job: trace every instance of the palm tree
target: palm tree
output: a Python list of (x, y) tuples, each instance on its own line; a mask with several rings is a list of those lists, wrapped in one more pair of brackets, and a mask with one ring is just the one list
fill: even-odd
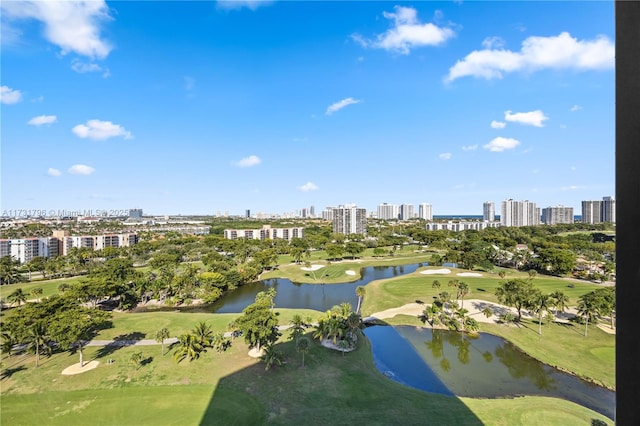
[(137, 370), (141, 367), (143, 358), (143, 355), (141, 351), (134, 351), (130, 356), (129, 360), (136, 370)]
[(200, 353), (203, 349), (198, 338), (191, 334), (182, 334), (178, 339), (178, 346), (174, 358), (178, 363), (187, 358), (191, 361), (199, 357)]
[(299, 314), (295, 314), (290, 322), (291, 326), (290, 328), (291, 332), (291, 339), (297, 342), (303, 334), (305, 330), (308, 325), (307, 325)]
[(296, 342), (296, 349), (298, 352), (302, 354), (302, 366), (304, 369), (304, 362), (305, 354), (309, 351), (310, 347), (310, 341), (308, 337), (304, 336), (301, 336)]
[(45, 325), (42, 321), (38, 321), (33, 324), (29, 329), (29, 345), (34, 348), (35, 354), (35, 366), (38, 367), (39, 365), (39, 357), (42, 349), (47, 348), (46, 352), (49, 352), (48, 342), (47, 329)]
[(357, 286), (355, 292), (358, 298), (358, 303), (356, 311), (356, 313), (360, 314), (360, 309), (362, 300), (366, 293), (366, 290), (364, 286)]
[(555, 308), (555, 315), (557, 318), (558, 311), (563, 312), (566, 306), (570, 301), (569, 297), (565, 295), (560, 291), (556, 291), (549, 294), (552, 299), (552, 303)]
[(585, 338), (587, 334), (589, 319), (595, 319), (600, 310), (600, 304), (596, 297), (594, 297), (594, 292), (588, 293), (580, 297), (578, 302), (577, 309), (579, 314), (585, 316)]
[(41, 302), (40, 301), (39, 295), (40, 297), (43, 293), (43, 289), (38, 287), (31, 289), (31, 294), (36, 297), (37, 302)]
[(273, 344), (269, 344), (264, 347), (264, 354), (259, 358), (265, 362), (265, 370), (270, 370), (271, 366), (276, 365), (281, 366), (283, 363), (283, 354), (278, 350), (277, 350)]
[(162, 346), (161, 351), (163, 352), (161, 352), (163, 356), (165, 355), (164, 348), (164, 340), (169, 338), (170, 334), (169, 330), (165, 327), (157, 331), (155, 338), (157, 342), (161, 343)]
[(491, 307), (487, 306), (481, 311), (484, 315), (486, 318), (490, 318), (494, 313)]
[(550, 301), (550, 296), (542, 293), (538, 293), (535, 298), (533, 307), (534, 312), (538, 313), (539, 325), (539, 334), (542, 335), (542, 320), (543, 312), (548, 310), (549, 305)]
[(6, 330), (1, 333), (2, 342), (1, 345), (1, 350), (4, 354), (6, 352), (9, 359), (11, 356), (14, 345), (17, 344), (17, 340), (16, 333), (11, 330)]
[(441, 284), (439, 280), (434, 280), (432, 283), (432, 288), (439, 290), (441, 286)]
[(19, 307), (22, 303), (26, 303), (27, 299), (27, 297), (22, 288), (18, 288), (12, 292), (8, 297), (8, 299), (13, 303), (17, 303)]
[(211, 343), (213, 339), (213, 334), (214, 334), (210, 325), (203, 321), (200, 321), (192, 331), (193, 334), (197, 339), (199, 343), (203, 350), (208, 347), (211, 347)]
[(461, 307), (465, 306), (464, 305), (464, 297), (468, 294), (470, 293), (469, 285), (468, 284), (464, 282), (460, 282), (458, 286), (458, 292), (457, 294), (458, 298), (461, 298)]

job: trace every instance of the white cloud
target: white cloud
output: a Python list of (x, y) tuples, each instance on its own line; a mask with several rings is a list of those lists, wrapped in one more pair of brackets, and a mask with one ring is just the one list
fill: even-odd
[(395, 12), (382, 12), (385, 18), (393, 21), (394, 26), (384, 33), (377, 35), (374, 40), (369, 40), (364, 38), (358, 34), (353, 34), (352, 39), (364, 47), (378, 48), (403, 54), (409, 54), (412, 48), (427, 46), (433, 46), (440, 45), (456, 34), (452, 29), (444, 27), (439, 27), (431, 23), (421, 24), (417, 17), (417, 12), (414, 8), (407, 7), (395, 6)]
[(78, 164), (71, 166), (68, 170), (69, 174), (80, 175), (90, 175), (94, 173), (95, 169), (89, 166), (80, 164)]
[(582, 106), (577, 105), (573, 105), (570, 109), (571, 112), (575, 112), (582, 109)]
[(478, 147), (478, 145), (476, 143), (475, 145), (463, 146), (462, 149), (464, 151), (472, 151), (477, 149)]
[(53, 176), (56, 177), (61, 175), (62, 174), (60, 170), (53, 168), (48, 168), (47, 173), (49, 176)]
[(250, 167), (255, 166), (261, 163), (261, 159), (258, 156), (252, 155), (251, 156), (243, 158), (240, 160), (234, 163), (236, 166), (241, 167)]
[(7, 86), (0, 86), (0, 103), (9, 104), (19, 103), (22, 99), (22, 93), (18, 90), (12, 89)]
[(348, 98), (347, 98), (332, 104), (328, 107), (325, 113), (326, 115), (330, 115), (339, 110), (349, 105), (356, 104), (361, 102), (361, 100), (354, 99), (350, 97)]
[(4, 1), (1, 6), (4, 17), (8, 19), (34, 19), (44, 23), (44, 37), (50, 42), (60, 47), (63, 55), (72, 52), (88, 57), (102, 59), (106, 57), (112, 49), (111, 45), (101, 38), (101, 30), (100, 26), (103, 22), (111, 19), (108, 7), (104, 0), (80, 1)]
[(481, 77), (487, 79), (502, 78), (505, 73), (520, 71), (534, 71), (544, 69), (571, 69), (579, 71), (613, 69), (614, 65), (615, 51), (614, 43), (605, 36), (599, 36), (592, 40), (578, 40), (565, 31), (557, 36), (545, 37), (532, 36), (525, 39), (519, 52), (502, 49), (487, 48), (471, 52), (464, 58), (451, 67), (444, 82), (451, 82), (458, 78), (469, 76)]
[(439, 154), (439, 158), (443, 160), (447, 160), (451, 159), (452, 155), (451, 153), (447, 152), (448, 153), (443, 153)]
[(492, 128), (497, 129), (502, 129), (506, 127), (506, 124), (507, 123), (494, 120), (493, 120), (490, 125)]
[(54, 115), (42, 115), (40, 116), (34, 117), (28, 121), (28, 124), (31, 125), (38, 126), (46, 124), (51, 124), (57, 121), (57, 117)]
[(238, 10), (246, 7), (251, 10), (256, 10), (258, 7), (270, 5), (274, 2), (270, 0), (226, 0), (220, 1), (220, 0), (216, 2), (216, 6), (220, 9), (229, 10)]
[(542, 127), (544, 126), (543, 122), (549, 119), (541, 110), (534, 110), (536, 111), (524, 112), (513, 113), (510, 111), (505, 111), (505, 119), (506, 121), (519, 123), (525, 125), (529, 125), (537, 127)]
[(103, 77), (110, 77), (110, 71), (93, 62), (86, 63), (81, 61), (77, 59), (74, 59), (71, 66), (72, 70), (80, 74), (94, 72), (103, 72)]
[(505, 150), (512, 149), (519, 145), (520, 143), (518, 140), (511, 138), (496, 137), (498, 138), (495, 138), (487, 144), (482, 147), (492, 152), (501, 152)]
[(127, 139), (132, 139), (132, 134), (120, 125), (112, 123), (111, 121), (94, 120), (87, 121), (86, 125), (82, 124), (76, 125), (72, 130), (74, 134), (81, 138), (88, 138), (96, 140), (104, 140), (112, 137), (121, 136)]
[(307, 182), (307, 183), (303, 185), (298, 187), (299, 190), (303, 192), (314, 191), (318, 189), (318, 186), (311, 182)]
[(491, 36), (493, 37), (488, 37), (483, 40), (482, 42), (482, 46), (486, 49), (500, 48), (504, 47), (505, 43), (505, 42), (501, 37), (495, 36)]

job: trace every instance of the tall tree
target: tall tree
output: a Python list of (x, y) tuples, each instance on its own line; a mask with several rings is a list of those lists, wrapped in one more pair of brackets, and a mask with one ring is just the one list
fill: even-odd
[(517, 321), (521, 321), (522, 309), (531, 306), (536, 293), (532, 283), (521, 279), (514, 279), (502, 283), (497, 289), (495, 294), (500, 302), (505, 304), (508, 306), (516, 308), (518, 314)]
[(470, 293), (470, 288), (468, 284), (464, 282), (460, 282), (458, 286), (458, 288), (457, 297), (461, 299), (461, 306), (463, 309), (464, 305), (464, 297), (468, 294)]
[(539, 332), (540, 336), (542, 333), (542, 317), (544, 312), (548, 311), (550, 304), (551, 299), (549, 295), (541, 293), (538, 289), (534, 297), (532, 305), (534, 312), (538, 314)]
[(15, 283), (22, 281), (22, 277), (18, 269), (20, 265), (19, 261), (15, 260), (10, 256), (5, 256), (0, 258), (0, 285), (10, 284)]
[(276, 341), (280, 334), (278, 330), (278, 319), (276, 313), (271, 310), (273, 298), (268, 296), (265, 292), (261, 292), (256, 295), (255, 302), (244, 309), (241, 315), (230, 324), (231, 328), (242, 332), (245, 341), (251, 349), (256, 348), (259, 352), (262, 347)]
[(39, 301), (40, 303), (40, 297), (43, 293), (43, 289), (39, 287), (38, 287), (31, 289), (31, 295), (35, 296), (38, 303)]
[(565, 308), (570, 301), (569, 297), (564, 294), (563, 292), (559, 291), (555, 291), (550, 294), (551, 303), (555, 308), (555, 315), (557, 318), (558, 312), (564, 312)]
[(311, 343), (309, 338), (305, 336), (301, 336), (296, 342), (296, 350), (300, 353), (302, 354), (302, 366), (304, 369), (305, 354), (309, 351)]
[(56, 342), (62, 350), (77, 349), (79, 353), (80, 361), (80, 367), (84, 366), (83, 353), (83, 348), (97, 333), (101, 329), (110, 326), (111, 313), (95, 309), (86, 308), (77, 306), (66, 309), (56, 313), (51, 319), (49, 326), (50, 338)]
[(164, 348), (164, 341), (170, 337), (170, 333), (168, 329), (169, 328), (164, 327), (156, 332), (156, 334), (155, 338), (157, 342), (161, 343), (161, 352), (163, 356), (165, 355)]
[(596, 320), (597, 316), (600, 312), (602, 302), (599, 297), (595, 292), (591, 292), (581, 296), (578, 300), (577, 310), (579, 314), (583, 316), (585, 320), (585, 331), (584, 335), (587, 336), (589, 320)]
[(46, 324), (42, 321), (37, 321), (29, 328), (29, 332), (28, 339), (29, 345), (34, 349), (35, 355), (35, 366), (38, 367), (39, 365), (40, 354), (44, 351), (46, 353), (50, 353), (51, 349), (49, 346), (49, 339)]
[(195, 336), (191, 334), (187, 333), (179, 336), (178, 341), (178, 345), (175, 352), (174, 357), (177, 363), (181, 362), (182, 360), (187, 359), (190, 361), (199, 358), (200, 354), (204, 349), (200, 344), (199, 339)]
[(26, 303), (27, 299), (26, 293), (24, 292), (22, 288), (18, 288), (12, 292), (7, 298), (12, 304), (16, 302), (19, 307), (22, 303)]
[(357, 306), (356, 313), (360, 313), (361, 304), (362, 300), (366, 293), (366, 290), (364, 286), (357, 286), (355, 292), (358, 298), (358, 302)]

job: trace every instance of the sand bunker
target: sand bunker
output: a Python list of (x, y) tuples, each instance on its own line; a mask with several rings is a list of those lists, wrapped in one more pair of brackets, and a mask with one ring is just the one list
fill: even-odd
[(439, 269), (435, 270), (425, 270), (420, 272), (420, 274), (430, 275), (437, 274), (450, 274), (451, 272), (451, 270), (447, 269)]
[(352, 270), (348, 270), (344, 272), (348, 275), (355, 276), (356, 274), (356, 272)]
[(301, 267), (301, 270), (308, 271), (315, 271), (320, 269), (324, 267), (324, 265), (320, 265), (316, 264), (308, 268), (306, 267)]
[(480, 277), (483, 275), (479, 273), (468, 272), (464, 272), (463, 273), (459, 273), (455, 274), (458, 276), (469, 277)]
[(73, 375), (83, 373), (90, 370), (95, 369), (98, 365), (100, 361), (91, 361), (80, 367), (80, 363), (74, 364), (64, 369), (61, 374), (64, 375)]

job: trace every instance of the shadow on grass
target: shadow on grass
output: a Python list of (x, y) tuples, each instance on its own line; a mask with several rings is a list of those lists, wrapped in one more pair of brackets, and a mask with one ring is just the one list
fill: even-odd
[[(266, 423), (323, 425), (330, 424), (387, 424), (424, 425), (425, 419), (434, 424), (451, 424), (482, 425), (480, 421), (470, 409), (456, 397), (424, 392), (401, 384), (384, 375), (375, 367), (371, 346), (367, 338), (360, 334), (357, 349), (347, 354), (321, 346), (317, 340), (312, 340), (302, 368), (302, 354), (296, 351), (294, 342), (289, 341), (276, 344), (276, 348), (284, 355), (286, 363), (265, 370), (265, 363), (259, 362), (220, 379), (201, 421), (200, 425), (221, 424), (262, 424)], [(245, 347), (243, 343), (236, 341), (234, 345)]]
[(0, 380), (3, 380), (12, 377), (12, 375), (19, 371), (26, 370), (26, 367), (23, 365), (21, 365), (17, 367), (4, 368), (0, 374)]
[(96, 352), (95, 357), (99, 359), (112, 354), (117, 350), (121, 348), (131, 346), (143, 339), (146, 335), (146, 333), (138, 332), (130, 332), (132, 333), (123, 334), (115, 337), (112, 342), (102, 347)]

